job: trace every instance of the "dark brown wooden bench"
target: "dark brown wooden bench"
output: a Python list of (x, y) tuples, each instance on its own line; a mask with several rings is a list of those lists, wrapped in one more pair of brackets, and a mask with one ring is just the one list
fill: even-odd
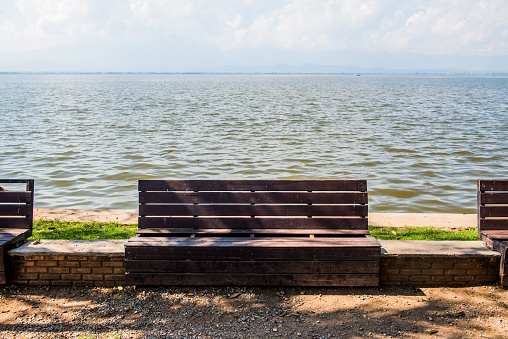
[(477, 192), (478, 196), (478, 233), (480, 238), (485, 241), (488, 246), (500, 252), (502, 255), (500, 271), (500, 282), (503, 287), (508, 287), (508, 255), (507, 251), (508, 247), (508, 180), (478, 180), (478, 188)]
[(268, 286), (272, 285), (289, 286), (378, 286), (381, 247), (377, 240), (368, 236), (368, 201), (366, 180), (139, 180), (139, 225), (136, 237), (131, 238), (125, 247), (127, 284), (136, 285), (233, 285)]
[[(33, 217), (34, 179), (23, 180), (13, 179), (0, 179), (0, 215), (0, 284), (6, 284), (6, 264), (5, 260), (7, 256), (7, 251), (20, 245), (26, 241), (32, 234)], [(22, 191), (15, 191), (9, 190), (5, 184), (26, 184), (26, 190)]]

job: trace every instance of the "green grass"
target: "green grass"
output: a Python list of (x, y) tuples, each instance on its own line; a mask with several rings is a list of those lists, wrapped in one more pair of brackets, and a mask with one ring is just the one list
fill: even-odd
[[(137, 224), (121, 224), (114, 222), (75, 222), (41, 219), (34, 221), (34, 229), (32, 239), (53, 239), (76, 240), (117, 239), (127, 239), (135, 235), (137, 228)], [(467, 228), (445, 229), (429, 227), (407, 227), (401, 228), (389, 227), (369, 226), (369, 230), (372, 236), (380, 240), (452, 240), (471, 241), (478, 240), (476, 227)]]
[(477, 233), (477, 229), (475, 227), (463, 228), (456, 228), (448, 229), (429, 227), (406, 227), (400, 228), (392, 227), (370, 226), (368, 227), (372, 237), (381, 240), (424, 240), (447, 241), (453, 240), (466, 241), (472, 241), (479, 240)]
[(127, 239), (135, 235), (137, 228), (137, 224), (121, 224), (114, 222), (75, 222), (56, 220), (51, 220), (42, 219), (34, 221), (34, 225), (33, 234), (31, 239), (53, 239), (76, 240), (118, 239)]

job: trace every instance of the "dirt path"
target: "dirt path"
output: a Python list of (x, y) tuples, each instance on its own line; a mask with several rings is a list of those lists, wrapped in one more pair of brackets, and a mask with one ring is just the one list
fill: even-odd
[(479, 338), (506, 338), (508, 331), (508, 291), (492, 286), (461, 288), (384, 288), (354, 289), (350, 288), (332, 289), (298, 288), (135, 288), (36, 288), (9, 286), (0, 288), (0, 337), (5, 338), (245, 338), (270, 338), (274, 337), (293, 338)]

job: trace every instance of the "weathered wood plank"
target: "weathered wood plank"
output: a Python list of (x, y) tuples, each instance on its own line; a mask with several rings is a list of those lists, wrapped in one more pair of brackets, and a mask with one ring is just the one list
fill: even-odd
[(508, 240), (508, 229), (504, 230), (492, 230), (488, 231), (488, 230), (482, 232), (484, 235), (494, 240), (502, 240), (500, 241)]
[(508, 191), (508, 180), (479, 180), (478, 185), (478, 190), (481, 191)]
[(219, 204), (243, 204), (247, 203), (266, 204), (294, 204), (298, 203), (327, 204), (368, 204), (368, 198), (367, 193), (357, 192), (330, 193), (326, 192), (229, 192), (168, 192), (164, 191), (160, 192), (145, 192), (141, 191), (139, 194), (139, 201), (141, 204), (150, 203), (196, 203)]
[(307, 236), (311, 235), (320, 236), (354, 236), (369, 235), (369, 230), (346, 230), (340, 229), (336, 230), (318, 229), (191, 229), (187, 228), (185, 229), (139, 229), (136, 233), (141, 236), (163, 237), (164, 236), (172, 237), (177, 236), (187, 236), (191, 235), (202, 236), (248, 236), (252, 235), (259, 236)]
[(508, 205), (504, 206), (494, 205), (488, 205), (486, 206), (479, 206), (479, 214), (480, 218), (495, 217), (508, 217)]
[(330, 260), (379, 260), (380, 256), (380, 248), (373, 246), (369, 247), (363, 246), (358, 247), (348, 246), (332, 248), (328, 247), (313, 247), (300, 243), (294, 243), (293, 246), (268, 247), (254, 246), (224, 246), (224, 244), (215, 244), (215, 246), (176, 246), (158, 245), (146, 243), (142, 246), (135, 246), (132, 242), (125, 246), (126, 259), (182, 260), (204, 260), (212, 258), (219, 258), (222, 260)]
[(366, 216), (368, 212), (368, 206), (362, 205), (139, 205), (139, 214), (142, 216), (285, 216)]
[(12, 218), (6, 217), (0, 217), (0, 228), (14, 228), (31, 229), (32, 224), (32, 220), (28, 218), (20, 218), (10, 217)]
[(21, 204), (0, 204), (0, 215), (3, 216), (27, 216), (31, 215), (32, 211), (32, 207), (31, 205)]
[(489, 192), (487, 193), (482, 193), (479, 195), (481, 204), (508, 204), (508, 193), (504, 192)]
[(379, 272), (379, 262), (375, 261), (277, 261), (216, 261), (210, 260), (196, 261), (156, 260), (126, 260), (125, 265), (127, 271), (133, 273), (176, 273), (180, 272), (191, 273), (222, 273), (241, 272), (245, 274), (321, 274), (349, 274), (353, 273), (358, 274), (375, 274)]
[(225, 274), (188, 274), (154, 273), (150, 274), (144, 273), (127, 273), (126, 278), (127, 284), (138, 285), (164, 285), (197, 286), (204, 285), (227, 286), (311, 286), (327, 286), (331, 287), (350, 286), (377, 286), (379, 282), (379, 276), (372, 274), (325, 274), (321, 275), (315, 274), (239, 274), (235, 273)]
[(248, 229), (252, 228), (259, 229), (263, 228), (270, 229), (308, 229), (312, 228), (319, 229), (368, 229), (368, 222), (367, 218), (345, 218), (341, 217), (333, 218), (321, 218), (317, 217), (309, 218), (216, 218), (191, 218), (187, 217), (183, 218), (175, 217), (138, 217), (138, 228), (142, 229), (149, 228), (193, 228), (204, 229), (208, 228), (217, 229)]
[(31, 203), (32, 201), (32, 196), (31, 192), (26, 192), (4, 191), (0, 191), (0, 203)]
[(366, 180), (139, 180), (138, 186), (140, 191), (367, 191), (367, 186)]

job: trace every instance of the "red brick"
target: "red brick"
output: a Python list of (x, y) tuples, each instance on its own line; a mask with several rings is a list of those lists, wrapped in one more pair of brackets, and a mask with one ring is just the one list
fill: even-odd
[(102, 268), (93, 268), (92, 271), (93, 274), (111, 274), (113, 273), (113, 269), (111, 268), (106, 268), (100, 267)]
[(31, 267), (35, 265), (35, 261), (31, 260), (26, 260), (28, 261), (23, 261), (21, 264), (22, 266)]
[(39, 278), (37, 273), (20, 273), (18, 274), (17, 275), (17, 279), (22, 280), (37, 280)]
[(469, 276), (463, 275), (465, 276), (457, 276), (453, 277), (454, 282), (455, 281), (466, 282), (470, 282), (475, 280), (473, 276)]
[(96, 280), (98, 281), (103, 280), (104, 276), (100, 274), (84, 274), (82, 278), (84, 280)]
[(48, 280), (30, 280), (28, 283), (29, 286), (46, 286), (50, 285), (50, 281)]
[(50, 267), (49, 269), (49, 273), (53, 273), (68, 274), (70, 272), (69, 268), (55, 267)]
[(70, 272), (73, 273), (83, 274), (87, 274), (91, 273), (91, 268), (71, 268)]
[(36, 262), (36, 266), (43, 267), (56, 267), (57, 265), (57, 261), (51, 261), (45, 260), (43, 261), (38, 261)]
[(415, 275), (421, 275), (421, 270), (419, 269), (401, 269), (399, 274), (404, 275), (412, 276)]
[(68, 280), (53, 280), (55, 281), (51, 281), (51, 285), (54, 286), (72, 286), (72, 281)]
[(416, 282), (432, 281), (430, 276), (425, 276), (421, 275), (419, 276), (411, 276), (409, 277), (409, 281)]
[(59, 280), (61, 279), (61, 275), (59, 274), (52, 274), (46, 273), (44, 274), (40, 274), (40, 279), (47, 280)]
[(62, 261), (58, 262), (58, 264), (59, 267), (63, 267), (74, 268), (79, 267), (80, 263), (76, 261)]
[(122, 262), (103, 262), (102, 266), (105, 267), (124, 267), (124, 263)]
[(46, 267), (28, 267), (21, 270), (20, 271), (20, 272), (33, 273), (48, 273), (48, 268)]
[(433, 262), (431, 266), (432, 268), (441, 269), (451, 269), (453, 267), (453, 263), (449, 262)]
[(486, 269), (469, 269), (471, 270), (467, 270), (467, 275), (486, 275), (488, 274), (488, 270)]
[(125, 268), (116, 268), (113, 270), (113, 274), (123, 274), (124, 276), (125, 272)]
[(453, 280), (451, 276), (447, 276), (443, 275), (444, 276), (432, 276), (431, 279), (432, 281), (439, 282), (444, 282), (451, 281)]
[(114, 281), (94, 281), (94, 286), (103, 287), (111, 287), (115, 286), (115, 285)]
[(49, 260), (62, 261), (66, 260), (66, 256), (62, 256), (48, 255), (45, 260)]
[(120, 281), (125, 280), (125, 275), (105, 275), (104, 278), (105, 280), (109, 280)]
[(443, 269), (426, 269), (425, 271), (424, 269), (422, 273), (426, 275), (443, 275)]
[(101, 267), (101, 263), (99, 262), (91, 262), (87, 261), (85, 262), (81, 262), (81, 267), (91, 268), (94, 267)]
[(79, 281), (74, 281), (73, 284), (75, 286), (93, 286), (93, 281), (85, 281), (81, 280)]
[(40, 260), (44, 260), (46, 259), (45, 256), (40, 255), (36, 255), (34, 256), (30, 256), (30, 260), (38, 261)]
[(65, 280), (81, 280), (82, 276), (81, 274), (62, 274), (62, 279)]
[(446, 269), (448, 270), (444, 270), (444, 274), (447, 275), (453, 275), (457, 276), (460, 275), (464, 275), (466, 274), (466, 270), (464, 269)]

